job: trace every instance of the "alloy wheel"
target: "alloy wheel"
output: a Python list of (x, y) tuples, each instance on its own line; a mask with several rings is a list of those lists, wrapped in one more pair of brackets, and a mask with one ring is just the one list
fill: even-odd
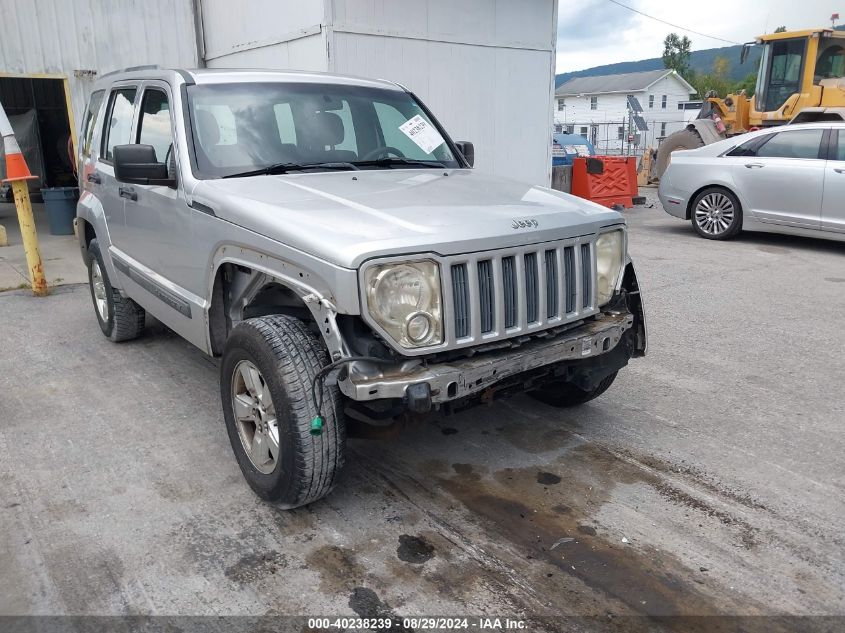
[(106, 287), (101, 268), (98, 261), (94, 260), (92, 263), (91, 282), (94, 296), (95, 306), (101, 319), (104, 323), (108, 322), (108, 305)]
[(695, 208), (695, 221), (698, 227), (705, 233), (716, 236), (725, 233), (733, 223), (735, 215), (734, 204), (726, 194), (714, 192), (701, 197)]
[(242, 360), (236, 365), (232, 379), (232, 405), (238, 433), (244, 450), (252, 465), (261, 473), (270, 474), (275, 470), (279, 457), (279, 429), (274, 404), (270, 395), (269, 386), (256, 366), (248, 360)]

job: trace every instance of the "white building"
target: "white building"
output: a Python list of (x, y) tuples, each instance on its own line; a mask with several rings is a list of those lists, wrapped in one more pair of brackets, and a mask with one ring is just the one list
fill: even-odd
[(45, 162), (49, 153), (60, 162), (54, 147), (78, 129), (87, 97), (96, 77), (119, 68), (152, 64), (167, 68), (236, 67), (316, 70), (388, 79), (408, 87), (430, 107), (454, 139), (475, 142), (476, 168), (546, 186), (551, 180), (551, 147), (557, 8), (557, 0), (462, 0), (458, 3), (433, 0), (169, 0), (165, 2), (117, 2), (109, 0), (0, 0), (0, 96), (11, 116), (35, 108), (40, 116), (61, 117), (45, 142)]
[[(582, 135), (591, 141), (599, 154), (638, 153), (649, 145), (656, 147), (660, 139), (682, 128), (687, 120), (694, 117), (700, 107), (700, 102), (689, 101), (696, 90), (673, 70), (662, 70), (611, 75), (573, 78), (558, 87), (555, 93), (554, 120), (559, 130)], [(643, 111), (638, 113), (648, 126), (648, 131), (639, 131), (629, 118), (629, 96), (635, 97)]]

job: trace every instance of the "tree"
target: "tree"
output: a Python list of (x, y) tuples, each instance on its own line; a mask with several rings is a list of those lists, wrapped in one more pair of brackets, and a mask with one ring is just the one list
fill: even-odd
[(680, 37), (675, 33), (671, 33), (664, 39), (664, 50), (662, 56), (664, 67), (674, 70), (682, 76), (688, 76), (690, 71), (691, 43), (690, 39), (686, 36)]
[(786, 26), (780, 26), (775, 29), (774, 33), (779, 33), (786, 32)]

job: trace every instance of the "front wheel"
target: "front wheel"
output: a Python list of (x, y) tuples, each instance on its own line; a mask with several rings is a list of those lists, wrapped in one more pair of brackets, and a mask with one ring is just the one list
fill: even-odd
[(700, 192), (692, 202), (690, 217), (692, 225), (698, 235), (707, 239), (720, 240), (732, 239), (740, 230), (742, 223), (742, 215), (740, 203), (734, 194), (724, 189), (717, 187), (711, 187)]
[(276, 315), (249, 319), (240, 323), (234, 328), (227, 341), (221, 364), (220, 386), (224, 416), (228, 434), (236, 459), (250, 487), (263, 499), (276, 502), (287, 508), (302, 506), (322, 498), (331, 491), (343, 464), (346, 432), (337, 386), (326, 386), (322, 407), (323, 433), (317, 436), (311, 434), (311, 423), (317, 412), (311, 398), (311, 385), (315, 376), (330, 360), (320, 340), (303, 321), (288, 316)]
[(564, 408), (578, 406), (598, 397), (610, 387), (616, 378), (617, 372), (613, 372), (602, 380), (594, 389), (587, 391), (569, 382), (553, 382), (529, 393), (533, 397), (541, 402), (552, 406)]

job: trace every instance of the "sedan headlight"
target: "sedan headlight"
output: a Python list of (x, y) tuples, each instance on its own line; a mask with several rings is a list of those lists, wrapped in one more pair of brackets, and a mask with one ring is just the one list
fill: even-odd
[(605, 304), (612, 298), (624, 261), (624, 236), (622, 230), (614, 230), (600, 235), (596, 242), (597, 266), (597, 298), (599, 307)]
[(443, 341), (440, 277), (439, 265), (432, 260), (415, 261), (372, 266), (367, 269), (365, 276), (366, 296), (369, 314), (397, 343), (406, 348), (413, 348), (439, 344)]

